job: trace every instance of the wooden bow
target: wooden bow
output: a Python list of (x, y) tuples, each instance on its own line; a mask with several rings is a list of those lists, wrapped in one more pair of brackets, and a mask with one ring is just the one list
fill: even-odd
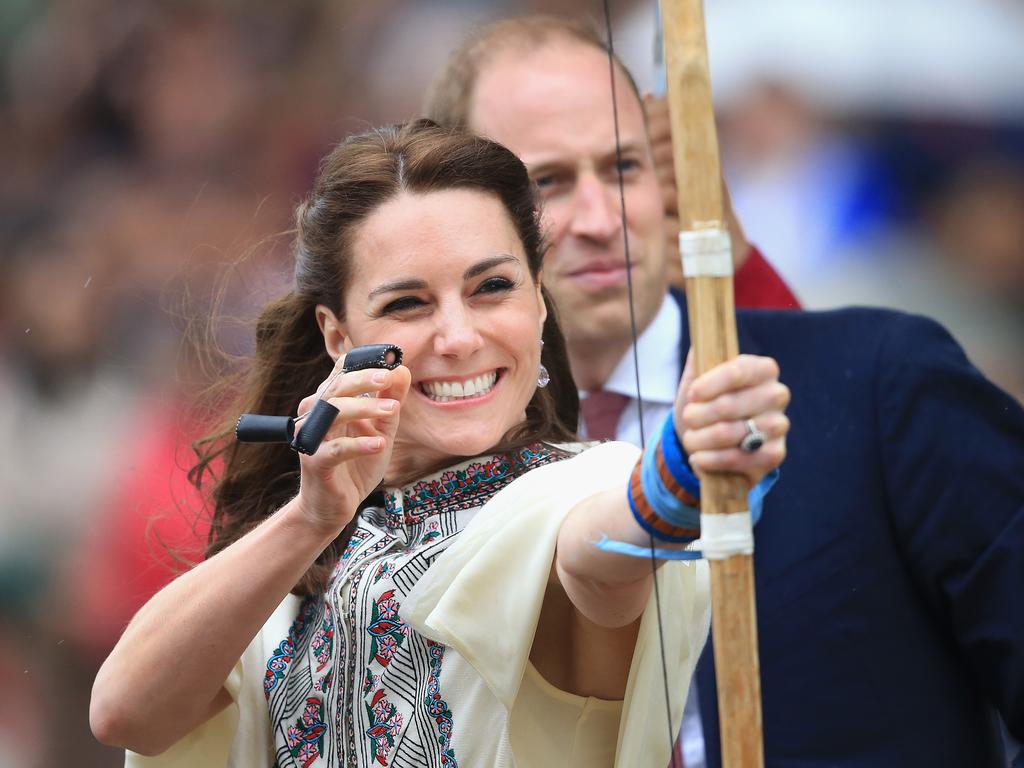
[[(723, 211), (723, 188), (711, 91), (702, 0), (662, 0), (663, 40), (681, 232), (698, 240), (728, 230)], [(760, 684), (752, 555), (735, 554), (725, 559), (710, 561), (712, 593), (712, 625), (718, 694), (723, 765), (727, 768), (762, 768), (763, 760)], [(725, 257), (719, 247), (717, 268), (713, 256), (698, 254), (695, 265), (684, 262), (690, 334), (698, 375), (738, 354), (731, 260), (728, 255), (728, 270), (718, 268)], [(701, 506), (704, 516), (747, 511), (749, 484), (741, 475), (713, 474), (701, 478)], [(729, 254), (728, 238), (723, 253)]]

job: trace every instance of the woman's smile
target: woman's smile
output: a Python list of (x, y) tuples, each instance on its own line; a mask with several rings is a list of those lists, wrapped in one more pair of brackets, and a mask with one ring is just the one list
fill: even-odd
[(477, 403), (486, 399), (494, 392), (501, 375), (507, 369), (501, 368), (466, 378), (434, 379), (420, 381), (415, 388), (430, 401), (437, 404), (462, 403)]

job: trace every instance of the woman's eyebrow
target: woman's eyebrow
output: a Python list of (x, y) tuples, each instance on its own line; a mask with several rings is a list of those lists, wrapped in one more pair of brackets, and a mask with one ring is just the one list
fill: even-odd
[[(394, 292), (413, 290), (422, 290), (428, 288), (428, 283), (424, 280), (413, 278), (407, 278), (385, 283), (371, 290), (367, 299), (372, 299), (382, 294)], [(484, 273), (496, 266), (510, 262), (517, 262), (516, 258), (510, 254), (500, 254), (480, 261), (468, 268), (463, 274), (463, 278), (467, 280)]]
[(410, 278), (395, 281), (383, 284), (372, 290), (368, 295), (368, 299), (372, 299), (382, 294), (399, 291), (416, 290), (421, 290), (428, 287), (426, 281), (418, 279)]
[(500, 254), (486, 259), (485, 259), (470, 267), (464, 272), (463, 277), (466, 280), (473, 278), (482, 274), (496, 266), (510, 262), (517, 262), (516, 258), (510, 254)]

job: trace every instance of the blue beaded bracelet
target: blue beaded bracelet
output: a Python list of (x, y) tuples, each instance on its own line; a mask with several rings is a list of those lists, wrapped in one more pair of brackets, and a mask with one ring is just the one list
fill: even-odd
[(674, 422), (674, 414), (670, 411), (664, 422), (660, 435), (660, 441), (664, 457), (664, 463), (680, 486), (694, 497), (699, 500), (700, 496), (700, 482), (692, 470), (677, 434)]

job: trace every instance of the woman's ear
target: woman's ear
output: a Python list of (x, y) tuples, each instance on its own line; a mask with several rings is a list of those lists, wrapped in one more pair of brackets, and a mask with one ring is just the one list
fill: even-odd
[(343, 325), (331, 309), (322, 304), (315, 307), (315, 314), (319, 328), (323, 336), (326, 350), (332, 360), (337, 361), (351, 346)]

